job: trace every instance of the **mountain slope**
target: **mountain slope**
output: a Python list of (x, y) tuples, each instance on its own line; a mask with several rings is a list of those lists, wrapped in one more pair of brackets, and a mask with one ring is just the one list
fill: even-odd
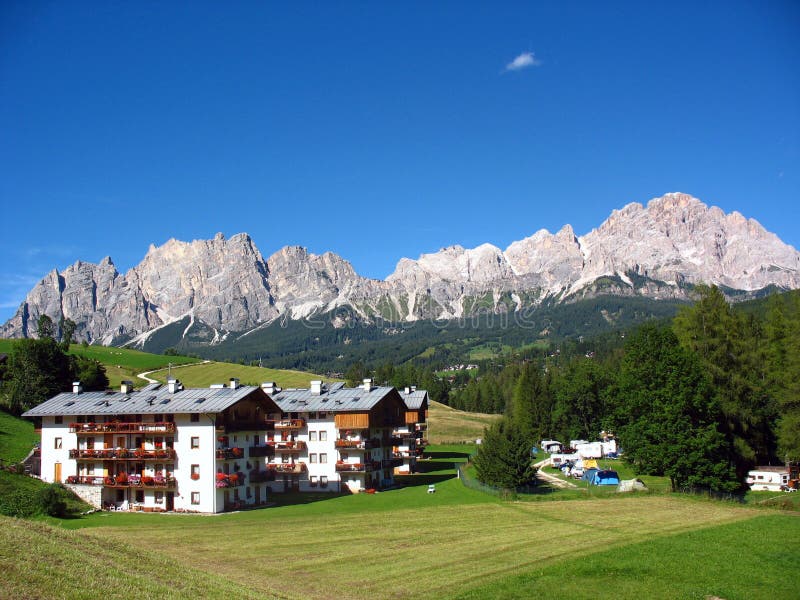
[[(152, 246), (141, 263), (121, 276), (108, 257), (96, 265), (79, 261), (62, 272), (52, 271), (29, 293), (16, 314), (0, 330), (4, 337), (34, 336), (37, 317), (47, 313), (57, 324), (63, 316), (77, 322), (76, 338), (116, 345), (131, 342), (143, 347), (161, 346), (167, 341), (190, 339), (195, 345), (216, 345), (275, 323), (332, 314), (334, 327), (344, 327), (351, 316), (364, 321), (413, 322), (425, 319), (449, 319), (491, 314), (525, 315), (545, 305), (604, 294), (683, 300), (694, 283), (715, 283), (733, 291), (755, 292), (771, 286), (780, 289), (800, 289), (800, 254), (751, 219), (708, 206), (690, 196), (676, 192), (650, 201), (646, 206), (634, 202), (614, 212), (602, 225), (581, 237), (567, 224), (555, 235), (543, 230), (509, 245), (505, 251), (486, 243), (474, 249), (453, 246), (412, 259), (403, 258), (385, 282), (360, 277), (349, 262), (330, 252), (317, 256), (296, 245), (283, 248), (265, 260), (247, 234), (188, 242), (172, 240), (160, 247)], [(337, 309), (348, 307), (345, 317), (337, 316)]]

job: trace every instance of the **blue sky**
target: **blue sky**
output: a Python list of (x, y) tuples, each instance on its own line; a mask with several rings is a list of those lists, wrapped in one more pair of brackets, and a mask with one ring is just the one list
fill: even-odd
[(110, 255), (122, 273), (139, 262), (151, 244), (248, 232), (266, 257), (288, 243), (341, 254), (363, 275), (384, 278), (399, 260), (455, 243), (470, 248), (487, 241), (503, 247), (544, 227), (554, 231), (569, 222), (580, 235), (599, 225), (614, 208), (674, 191), (689, 192), (707, 203), (754, 218), (794, 247), (800, 247), (800, 8), (797, 1), (619, 3), (579, 2), (472, 3), (468, 2), (289, 3), (0, 2), (0, 193), (3, 226), (0, 238), (0, 321), (10, 317), (31, 287), (49, 270)]

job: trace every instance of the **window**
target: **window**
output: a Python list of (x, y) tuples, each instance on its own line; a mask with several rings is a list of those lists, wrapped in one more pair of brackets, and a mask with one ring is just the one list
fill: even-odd
[(142, 490), (137, 490), (135, 494), (135, 502), (139, 503), (143, 503), (144, 501), (144, 491)]
[(196, 480), (198, 480), (200, 476), (199, 464), (194, 464), (192, 465), (191, 466), (191, 479)]
[(55, 416), (55, 424), (63, 424), (63, 416), (59, 415)]
[(199, 413), (191, 413), (190, 418), (190, 422), (196, 423), (199, 422), (199, 417), (200, 417)]
[(158, 491), (156, 492), (155, 493), (155, 504), (159, 504), (163, 503), (164, 496), (163, 492)]
[(191, 504), (194, 505), (199, 505), (200, 503), (200, 493), (198, 492), (192, 492), (191, 495)]
[(327, 487), (328, 481), (328, 480), (327, 476), (320, 476), (319, 480), (320, 486), (321, 487)]
[(319, 462), (324, 464), (327, 463), (327, 453), (320, 453), (319, 458)]
[(200, 446), (200, 441), (199, 436), (195, 436), (191, 437), (191, 448), (194, 449), (198, 449)]
[(327, 431), (322, 430), (322, 431), (319, 432), (319, 441), (327, 441)]
[(166, 414), (165, 417), (165, 421), (168, 422), (174, 422), (174, 414)]
[(310, 486), (313, 487), (317, 487), (318, 483), (318, 479), (317, 476), (310, 476), (309, 481), (310, 479)]
[(317, 441), (317, 431), (309, 431), (309, 441)]
[(319, 412), (318, 414), (318, 418), (321, 419), (325, 419), (326, 417), (326, 413), (324, 412)]
[(60, 437), (56, 437), (54, 441), (54, 449), (62, 449), (62, 438)]
[(312, 453), (309, 455), (310, 463), (317, 463), (317, 455), (316, 453)]

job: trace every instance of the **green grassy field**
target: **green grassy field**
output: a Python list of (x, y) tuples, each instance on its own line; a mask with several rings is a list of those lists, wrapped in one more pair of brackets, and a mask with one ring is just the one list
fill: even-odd
[[(4, 574), (4, 597), (159, 597), (224, 596), (230, 598), (595, 598), (602, 594), (620, 598), (797, 598), (794, 574), (800, 566), (800, 519), (792, 515), (712, 501), (659, 494), (561, 502), (509, 502), (466, 488), (454, 476), (453, 462), (463, 461), (472, 449), (466, 445), (430, 446), (431, 460), (423, 461), (424, 473), (404, 478), (405, 487), (368, 496), (275, 495), (275, 507), (217, 516), (97, 513), (78, 519), (30, 523), (0, 519), (0, 561)], [(436, 483), (436, 494), (427, 494), (427, 484)]]
[(430, 442), (439, 444), (453, 442), (473, 442), (478, 438), (482, 438), (484, 429), (502, 417), (498, 415), (466, 412), (454, 409), (445, 405), (432, 401), (429, 406), (428, 429), (427, 436)]
[(9, 464), (18, 462), (24, 459), (39, 439), (39, 435), (34, 432), (34, 427), (32, 422), (20, 419), (0, 410), (0, 461)]
[[(171, 369), (172, 375), (180, 380), (187, 387), (206, 387), (215, 383), (227, 383), (231, 377), (239, 378), (241, 385), (258, 385), (267, 381), (274, 381), (283, 388), (298, 387), (308, 388), (311, 380), (323, 380), (322, 376), (300, 371), (284, 370), (239, 365), (231, 363), (210, 362)], [(163, 369), (149, 375), (152, 378), (166, 383), (168, 375), (167, 369)]]
[[(199, 359), (182, 356), (169, 356), (153, 354), (124, 348), (108, 347), (95, 345), (83, 346), (79, 344), (71, 344), (69, 354), (81, 356), (99, 361), (105, 366), (110, 387), (118, 387), (122, 380), (128, 380), (137, 381), (136, 374), (145, 371), (167, 367), (171, 362), (173, 365), (180, 364), (198, 363)], [(0, 339), (0, 353), (10, 354), (17, 340), (5, 339)]]

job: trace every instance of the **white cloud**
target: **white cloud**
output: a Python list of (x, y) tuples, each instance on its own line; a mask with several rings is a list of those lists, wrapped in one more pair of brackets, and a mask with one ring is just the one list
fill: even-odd
[(533, 52), (523, 52), (506, 65), (505, 70), (508, 71), (517, 71), (532, 67), (540, 66), (542, 64), (541, 60), (537, 59)]

